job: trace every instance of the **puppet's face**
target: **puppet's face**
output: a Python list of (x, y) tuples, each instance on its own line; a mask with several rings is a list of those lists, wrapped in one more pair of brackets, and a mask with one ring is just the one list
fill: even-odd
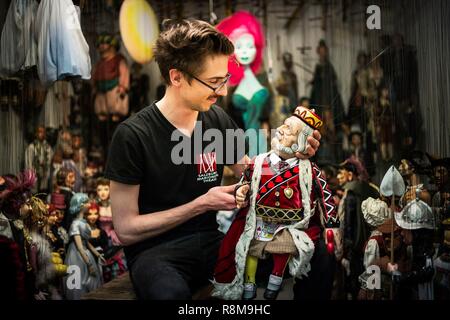
[(65, 182), (66, 187), (73, 189), (75, 182), (75, 173), (72, 171), (68, 173), (66, 177)]
[(438, 166), (433, 169), (434, 173), (435, 182), (439, 189), (448, 182), (448, 177), (449, 179), (447, 167), (443, 166)]
[(245, 33), (236, 38), (234, 45), (235, 47), (235, 55), (238, 62), (243, 65), (250, 65), (255, 59), (257, 51), (254, 38), (251, 34)]
[(32, 210), (32, 208), (28, 201), (21, 205), (20, 210), (19, 208), (20, 219), (24, 220), (25, 219), (31, 214)]
[(110, 187), (107, 185), (98, 185), (97, 188), (97, 193), (98, 197), (101, 201), (105, 201), (109, 199), (110, 191)]
[(97, 166), (93, 165), (88, 165), (86, 169), (85, 170), (85, 176), (88, 177), (92, 177), (97, 174), (98, 170)]
[(38, 127), (36, 131), (36, 138), (40, 141), (44, 141), (46, 136), (46, 132), (44, 127)]
[[(271, 142), (271, 147), (281, 158), (286, 159), (294, 157), (296, 152), (303, 152), (300, 147), (298, 143), (299, 134), (301, 134), (305, 128), (309, 128), (306, 124), (296, 117), (295, 116), (291, 116), (284, 121), (283, 125), (277, 128), (275, 136)], [(306, 137), (302, 134), (301, 138), (304, 139), (304, 144), (306, 147)]]
[(61, 137), (63, 141), (70, 143), (72, 139), (72, 134), (68, 131), (66, 130), (62, 132)]
[(73, 136), (72, 139), (72, 145), (73, 149), (77, 149), (81, 148), (81, 137), (79, 136)]
[(56, 210), (54, 211), (48, 215), (47, 220), (47, 224), (50, 226), (52, 226), (56, 224), (58, 219), (57, 212)]
[(413, 172), (411, 163), (407, 160), (406, 159), (402, 159), (399, 167), (399, 171), (402, 176), (408, 178)]
[(56, 223), (60, 224), (60, 222), (61, 224), (64, 218), (64, 212), (61, 210), (57, 210), (55, 211), (56, 215)]
[(351, 144), (356, 147), (357, 147), (361, 146), (362, 142), (361, 140), (361, 136), (358, 134), (353, 134), (351, 138)]
[(283, 54), (283, 62), (286, 69), (287, 70), (291, 70), (293, 65), (293, 61), (292, 54), (291, 54), (287, 52)]
[(319, 57), (320, 60), (323, 61), (327, 59), (328, 55), (328, 51), (327, 47), (323, 46), (319, 46), (317, 50)]
[(116, 47), (108, 43), (102, 43), (100, 44), (99, 44), (97, 48), (98, 48), (98, 52), (103, 56), (104, 54), (115, 53), (116, 53)]
[(87, 214), (86, 218), (87, 222), (91, 225), (94, 225), (97, 221), (99, 217), (99, 213), (97, 209), (95, 208), (90, 208)]
[(337, 178), (339, 182), (339, 185), (343, 186), (344, 185), (348, 182), (353, 180), (353, 174), (352, 172), (345, 169), (340, 169), (338, 173)]

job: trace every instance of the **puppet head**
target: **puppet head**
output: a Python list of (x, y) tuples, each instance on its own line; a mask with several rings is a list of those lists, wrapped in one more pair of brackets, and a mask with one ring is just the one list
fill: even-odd
[(432, 168), (433, 166), (433, 170), (434, 182), (440, 191), (443, 187), (445, 185), (449, 182), (450, 158), (443, 158), (441, 159), (435, 159), (431, 160)]
[(101, 55), (105, 53), (106, 52), (112, 51), (117, 52), (120, 48), (120, 44), (118, 39), (114, 35), (105, 33), (98, 36), (96, 42), (96, 46)]
[(73, 189), (75, 182), (75, 172), (71, 169), (65, 167), (61, 167), (57, 173), (56, 178), (56, 184), (61, 187), (67, 187), (71, 189)]
[(282, 158), (286, 159), (294, 157), (296, 152), (305, 153), (307, 145), (307, 138), (312, 135), (313, 131), (320, 128), (322, 125), (322, 120), (314, 113), (310, 110), (300, 106), (296, 108), (292, 116), (286, 119), (283, 125), (277, 128), (275, 136), (271, 142), (272, 149)]
[(337, 177), (341, 186), (345, 185), (348, 182), (356, 180), (364, 181), (368, 181), (368, 174), (364, 166), (360, 160), (356, 156), (352, 156), (340, 164), (338, 173)]
[(38, 141), (43, 142), (46, 138), (46, 130), (44, 126), (39, 126), (36, 128), (35, 137)]
[(101, 202), (108, 201), (110, 196), (110, 181), (107, 179), (102, 177), (97, 179), (97, 184), (96, 188), (97, 192), (97, 196), (98, 198)]
[(255, 75), (259, 70), (262, 64), (263, 58), (263, 52), (265, 41), (264, 35), (261, 24), (255, 16), (245, 11), (240, 11), (226, 18), (219, 23), (216, 28), (227, 36), (233, 43), (235, 47), (235, 53), (230, 59), (228, 68), (231, 75), (230, 82), (230, 86), (236, 86), (242, 80), (244, 73), (244, 65), (249, 65)]
[(387, 203), (379, 199), (375, 199), (371, 197), (369, 197), (361, 203), (361, 208), (364, 218), (368, 225), (373, 228), (377, 228), (382, 226), (385, 222), (387, 220), (391, 218), (391, 214)]
[(48, 207), (47, 216), (46, 214), (47, 221), (47, 225), (51, 227), (52, 226), (57, 224), (58, 222), (59, 216), (59, 212), (60, 210), (56, 208), (54, 204), (50, 204)]
[(410, 161), (406, 159), (402, 159), (400, 164), (399, 167), (399, 171), (403, 178), (408, 179), (413, 173), (414, 175), (414, 169), (413, 165)]
[(90, 202), (88, 208), (84, 213), (84, 217), (86, 221), (87, 221), (89, 225), (95, 225), (99, 217), (99, 208), (98, 204), (94, 202)]
[(30, 199), (32, 194), (31, 191), (36, 181), (36, 173), (32, 170), (25, 170), (24, 172), (20, 173), (16, 176), (3, 176), (6, 184), (6, 189), (2, 193), (3, 200), (2, 204), (0, 208), (9, 219), (17, 219), (27, 215), (30, 208), (26, 208)]
[(41, 230), (46, 223), (48, 215), (48, 211), (47, 206), (42, 200), (32, 195), (29, 200), (25, 205), (22, 210), (28, 210), (27, 214), (24, 214), (22, 218), (25, 226), (29, 229), (34, 229)]
[(316, 50), (319, 57), (320, 61), (326, 61), (328, 58), (328, 47), (325, 41), (326, 40), (321, 39), (319, 42), (319, 43)]
[(71, 199), (70, 204), (69, 213), (72, 215), (77, 215), (81, 212), (83, 212), (87, 209), (89, 200), (87, 194), (83, 193), (75, 193)]
[(286, 70), (291, 70), (293, 66), (293, 58), (291, 53), (289, 52), (284, 52), (282, 56), (283, 63)]

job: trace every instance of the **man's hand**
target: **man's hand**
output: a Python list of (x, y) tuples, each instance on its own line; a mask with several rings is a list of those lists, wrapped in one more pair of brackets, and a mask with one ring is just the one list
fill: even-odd
[(239, 209), (247, 206), (248, 205), (248, 201), (246, 201), (247, 194), (249, 190), (250, 185), (248, 184), (246, 184), (242, 186), (238, 188), (238, 189), (236, 192), (236, 200), (237, 208), (239, 208)]
[(328, 239), (327, 234), (329, 230), (333, 233), (333, 237), (334, 253), (336, 257), (336, 260), (339, 261), (342, 259), (343, 255), (343, 245), (341, 233), (340, 229), (336, 228), (328, 228), (326, 229), (325, 230), (325, 237), (324, 235), (326, 245), (328, 246)]
[(306, 154), (298, 152), (295, 153), (296, 157), (300, 159), (307, 159), (313, 157), (317, 151), (320, 145), (319, 139), (320, 140), (321, 139), (321, 135), (319, 131), (318, 130), (314, 130), (312, 136), (307, 137), (307, 144), (306, 151), (305, 149)]
[(228, 186), (220, 186), (211, 188), (204, 196), (203, 194), (203, 200), (205, 207), (207, 211), (212, 210), (232, 210), (236, 208), (236, 202), (234, 196), (234, 192), (236, 184)]

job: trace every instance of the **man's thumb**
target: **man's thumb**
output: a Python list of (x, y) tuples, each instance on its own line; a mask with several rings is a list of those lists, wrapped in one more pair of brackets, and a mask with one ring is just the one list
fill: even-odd
[(235, 188), (237, 184), (236, 182), (236, 184), (225, 186), (222, 187), (222, 191), (225, 192), (230, 193), (234, 193)]

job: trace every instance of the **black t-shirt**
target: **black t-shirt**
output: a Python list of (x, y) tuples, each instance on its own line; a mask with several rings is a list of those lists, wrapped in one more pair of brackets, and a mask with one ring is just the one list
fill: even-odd
[[(228, 129), (236, 130), (237, 126), (229, 116), (219, 107), (214, 105), (206, 112), (200, 112), (197, 119), (201, 124), (195, 128), (191, 137), (185, 136), (165, 118), (154, 103), (119, 124), (113, 136), (109, 151), (105, 174), (108, 179), (125, 184), (140, 185), (138, 204), (140, 214), (150, 214), (154, 212), (170, 209), (187, 203), (204, 194), (211, 188), (220, 185), (222, 177), (224, 164), (233, 164), (244, 157), (246, 148), (241, 153), (237, 144), (244, 134), (233, 138), (234, 148), (225, 145), (232, 142), (226, 139)], [(151, 238), (125, 248), (126, 257), (131, 263), (133, 258), (142, 251), (160, 243), (195, 232), (213, 230), (217, 230), (216, 216), (214, 212), (208, 212), (197, 216), (159, 236)], [(216, 129), (208, 132), (214, 136), (219, 133), (223, 136), (223, 142), (203, 135), (207, 129)], [(211, 149), (211, 141), (216, 142), (216, 146), (224, 148), (222, 160), (220, 162), (220, 151)], [(175, 164), (181, 161), (176, 156), (183, 156), (187, 163)], [(194, 159), (202, 160), (194, 163)], [(181, 150), (183, 144), (186, 148)]]

